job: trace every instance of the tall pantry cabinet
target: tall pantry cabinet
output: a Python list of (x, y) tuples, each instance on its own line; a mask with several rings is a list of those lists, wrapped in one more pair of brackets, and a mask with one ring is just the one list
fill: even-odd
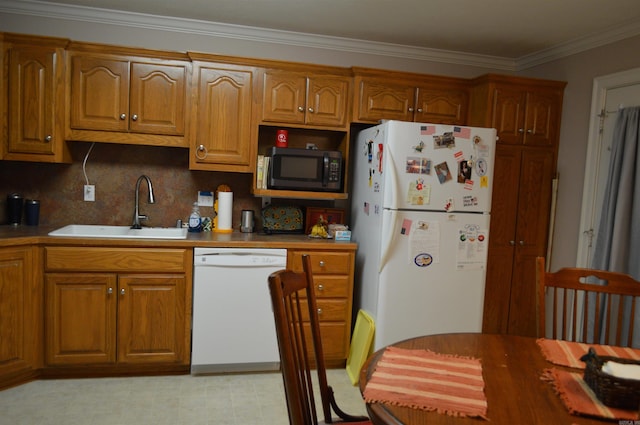
[(471, 100), (470, 125), (496, 128), (498, 137), (494, 171), (494, 187), (500, 187), (499, 191), (494, 192), (492, 201), (489, 245), (483, 321), (483, 333), (503, 333), (536, 337), (535, 278), (535, 257), (546, 255), (548, 243), (553, 180), (555, 176), (563, 95), (565, 83), (553, 81), (493, 75), (489, 74), (473, 80)]

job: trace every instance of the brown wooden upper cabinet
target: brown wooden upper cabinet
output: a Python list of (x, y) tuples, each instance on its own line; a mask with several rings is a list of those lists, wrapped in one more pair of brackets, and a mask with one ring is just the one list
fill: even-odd
[(194, 63), (193, 92), (194, 105), (189, 138), (190, 142), (190, 168), (202, 170), (252, 172), (255, 164), (257, 126), (253, 126), (256, 109), (256, 96), (254, 88), (255, 72), (254, 67), (221, 62), (207, 62), (206, 57), (193, 54)]
[[(480, 120), (485, 125), (496, 128), (500, 144), (505, 144), (553, 147), (558, 140), (564, 83), (540, 80), (527, 80), (489, 74), (475, 80), (475, 86), (474, 91), (481, 94), (474, 98), (474, 120)], [(491, 113), (491, 119), (486, 115)]]
[(175, 57), (183, 55), (178, 54), (165, 57), (156, 52), (152, 57), (134, 56), (135, 51), (124, 54), (107, 54), (99, 52), (71, 51), (70, 58), (70, 96), (69, 139), (91, 141), (176, 146), (186, 146), (185, 131), (186, 126), (189, 62)]
[(469, 88), (467, 80), (455, 78), (359, 68), (354, 68), (355, 79), (354, 122), (375, 123), (382, 119), (449, 124), (466, 124), (469, 98)]
[(310, 73), (285, 70), (267, 69), (264, 74), (262, 121), (267, 122), (311, 126), (345, 128), (348, 124), (348, 111), (351, 82), (351, 78), (345, 69), (345, 75), (335, 75), (324, 73)]
[(3, 92), (8, 94), (7, 107), (7, 127), (6, 144), (0, 151), (5, 153), (3, 159), (44, 162), (70, 162), (70, 157), (64, 138), (64, 49), (68, 41), (63, 39), (23, 36), (11, 34), (4, 34), (8, 63), (8, 78), (3, 80)]

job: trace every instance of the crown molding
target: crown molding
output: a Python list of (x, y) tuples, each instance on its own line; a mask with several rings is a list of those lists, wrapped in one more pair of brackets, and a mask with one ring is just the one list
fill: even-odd
[(618, 25), (602, 32), (577, 38), (565, 43), (518, 58), (515, 62), (517, 72), (526, 69), (549, 62), (560, 59), (598, 47), (599, 47), (639, 35), (640, 35), (640, 21), (632, 21), (623, 25)]
[(395, 44), (261, 28), (181, 18), (170, 17), (89, 7), (51, 3), (31, 0), (0, 0), (0, 13), (23, 15), (131, 27), (205, 36), (275, 44), (279, 45), (304, 47), (432, 62), (462, 65), (505, 71), (520, 71), (594, 48), (635, 36), (640, 34), (640, 22), (631, 22), (597, 34), (581, 37), (559, 45), (517, 58), (509, 58)]
[(472, 54), (459, 52), (361, 40), (245, 26), (190, 19), (170, 17), (89, 7), (25, 0), (21, 1), (8, 0), (0, 2), (0, 12), (12, 14), (86, 22), (167, 31), (180, 33), (283, 45), (314, 48), (435, 62), (472, 66), (497, 70), (515, 71), (515, 63), (513, 59), (487, 55)]

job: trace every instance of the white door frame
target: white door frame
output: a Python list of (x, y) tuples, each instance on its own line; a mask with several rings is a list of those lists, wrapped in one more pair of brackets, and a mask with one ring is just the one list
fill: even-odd
[(631, 85), (640, 84), (640, 68), (636, 68), (595, 78), (593, 85), (587, 153), (585, 164), (585, 175), (584, 182), (577, 256), (576, 267), (589, 267), (589, 241), (594, 235), (589, 234), (593, 220), (598, 211), (599, 206), (594, 205), (595, 201), (595, 194), (593, 189), (596, 185), (600, 177), (598, 174), (600, 158), (600, 151), (602, 118), (606, 102), (607, 90)]

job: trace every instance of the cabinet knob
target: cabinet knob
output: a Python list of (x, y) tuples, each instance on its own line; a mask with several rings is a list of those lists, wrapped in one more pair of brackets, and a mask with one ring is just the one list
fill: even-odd
[(515, 246), (515, 242), (514, 240), (510, 240), (509, 243), (511, 246)]
[(518, 133), (524, 133), (524, 129), (520, 128), (519, 130), (518, 128)]
[(126, 118), (126, 114), (124, 113), (123, 112), (120, 116), (120, 120), (125, 120)]
[(526, 243), (522, 240), (520, 240), (519, 243), (520, 246), (524, 246), (525, 244)]
[(324, 291), (324, 285), (320, 284), (317, 287), (318, 291)]
[(113, 292), (113, 288), (111, 287), (110, 286), (107, 290), (107, 294), (112, 294)]
[(533, 134), (533, 130), (532, 129), (528, 129), (527, 132), (529, 134)]
[(321, 310), (323, 309), (319, 308), (318, 307), (317, 312), (320, 316), (321, 315), (323, 311)]
[(414, 112), (414, 108), (413, 107), (409, 107), (408, 111), (410, 112)]
[(300, 106), (298, 108), (299, 113), (300, 112), (304, 112), (304, 107)]
[(136, 114), (132, 115), (132, 119), (133, 121), (137, 121), (138, 120), (138, 116), (139, 115)]
[(50, 143), (52, 141), (52, 137), (51, 135), (47, 135), (44, 140), (46, 141), (44, 142)]
[(123, 287), (120, 291), (121, 296), (122, 295), (125, 295), (125, 290)]
[(422, 108), (418, 108), (417, 111), (418, 113), (422, 113), (423, 112)]
[(319, 263), (320, 268), (321, 267), (324, 267), (325, 266), (325, 262), (321, 260)]
[(308, 112), (310, 113), (314, 113), (314, 109), (312, 108), (308, 108)]
[(196, 158), (202, 160), (206, 158), (207, 154), (207, 150), (205, 146), (201, 144), (197, 147), (195, 154)]

